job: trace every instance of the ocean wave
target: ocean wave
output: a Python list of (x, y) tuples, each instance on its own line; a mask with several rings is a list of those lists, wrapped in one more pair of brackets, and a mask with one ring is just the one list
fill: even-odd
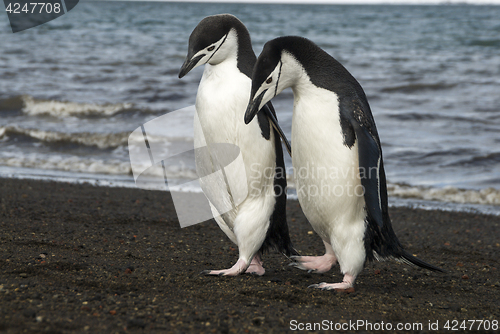
[[(83, 173), (125, 175), (132, 175), (131, 162), (114, 159), (104, 160), (96, 158), (86, 158), (73, 156), (67, 157), (59, 155), (31, 154), (20, 156), (4, 152), (3, 156), (0, 156), (0, 165), (10, 167), (18, 167), (49, 170), (59, 170), (68, 172)], [(478, 190), (472, 189), (462, 189), (450, 186), (441, 188), (388, 183), (387, 185), (388, 195), (392, 197), (430, 201), (436, 201), (452, 203), (485, 205), (500, 206), (500, 190), (492, 187)], [(177, 185), (182, 189), (183, 180), (197, 180), (196, 170), (183, 165), (166, 165), (169, 183)], [(164, 171), (160, 168), (145, 168), (143, 177), (150, 177), (155, 182), (164, 176)], [(294, 193), (295, 185), (293, 175), (287, 173), (288, 188)], [(144, 167), (149, 167), (149, 160)]]
[[(439, 114), (431, 114), (423, 112), (406, 112), (404, 113), (386, 113), (387, 117), (398, 120), (403, 121), (423, 121), (446, 120), (452, 122), (461, 122), (472, 123), (487, 124), (491, 124), (491, 122), (483, 117), (474, 117), (462, 116)], [(488, 118), (494, 119), (497, 115), (494, 115)], [(486, 129), (482, 128), (483, 132)], [(497, 129), (492, 130), (497, 132)]]
[(441, 118), (443, 119), (447, 119), (449, 117), (443, 117), (439, 115), (433, 114), (424, 113), (410, 112), (405, 112), (407, 113), (389, 114), (388, 117), (399, 120), (403, 121), (412, 120), (420, 121), (433, 120)]
[(31, 155), (19, 156), (6, 156), (0, 157), (0, 165), (11, 167), (15, 167), (30, 168), (48, 170), (59, 170), (64, 171), (103, 174), (122, 174), (129, 175), (132, 173), (130, 163), (117, 160), (110, 160), (106, 161), (98, 159), (87, 159), (78, 157), (46, 156), (38, 154), (29, 154)]
[(111, 116), (129, 110), (133, 107), (132, 103), (101, 104), (91, 103), (81, 103), (64, 101), (48, 100), (40, 100), (28, 95), (23, 95), (19, 97), (23, 102), (22, 112), (29, 115), (34, 116), (44, 115), (45, 116), (61, 117), (62, 118), (70, 116)]
[(392, 196), (404, 198), (411, 198), (427, 200), (435, 200), (445, 202), (463, 203), (487, 205), (500, 205), (500, 190), (492, 188), (487, 188), (479, 190), (461, 189), (450, 186), (440, 188), (417, 186), (413, 186), (402, 184), (388, 184), (387, 187), (389, 196)]
[[(463, 189), (450, 186), (439, 188), (419, 186), (414, 186), (403, 184), (394, 184), (388, 183), (387, 185), (388, 195), (392, 197), (415, 199), (430, 201), (435, 201), (468, 204), (491, 205), (500, 205), (500, 190), (491, 187), (479, 190)], [(289, 189), (295, 189), (294, 176), (287, 174), (287, 185)]]
[(23, 136), (43, 142), (48, 143), (71, 144), (75, 144), (87, 146), (95, 146), (102, 149), (114, 148), (127, 145), (128, 139), (130, 132), (112, 133), (90, 133), (86, 132), (80, 133), (67, 133), (35, 129), (27, 129), (15, 125), (11, 126), (0, 127), (0, 139), (5, 137), (16, 136)]
[(495, 153), (491, 153), (484, 155), (480, 155), (458, 161), (444, 165), (447, 166), (497, 166), (500, 161), (500, 152), (493, 152)]
[[(131, 162), (114, 159), (105, 160), (94, 158), (85, 158), (73, 156), (67, 157), (56, 155), (33, 154), (20, 156), (14, 155), (5, 155), (0, 158), (0, 166), (27, 168), (42, 170), (56, 170), (75, 173), (88, 173), (106, 175), (132, 175)], [(166, 165), (166, 173), (173, 184), (182, 184), (182, 180), (192, 180), (197, 179), (196, 171), (189, 169), (184, 166), (172, 165), (173, 166)], [(152, 178), (155, 180), (163, 179), (164, 173), (161, 168), (151, 168), (144, 171), (144, 176)]]
[(468, 44), (472, 46), (491, 47), (497, 48), (500, 47), (500, 39), (477, 39), (473, 40), (470, 40)]
[(413, 83), (411, 84), (406, 84), (387, 87), (380, 89), (381, 92), (385, 92), (389, 93), (394, 92), (410, 93), (424, 91), (432, 90), (430, 91), (449, 89), (457, 86), (457, 84), (437, 83)]
[[(143, 135), (135, 136), (132, 132), (109, 133), (91, 133), (87, 132), (73, 133), (68, 133), (36, 129), (24, 128), (14, 125), (8, 126), (0, 127), (0, 138), (22, 136), (46, 143), (63, 144), (74, 144), (91, 147), (92, 146), (102, 149), (112, 149), (125, 146), (129, 144), (142, 143), (144, 139)], [(173, 142), (192, 142), (193, 137), (172, 137), (153, 135), (148, 135), (148, 141), (151, 143), (160, 143), (163, 147), (167, 147)]]
[(22, 109), (24, 104), (23, 100), (23, 96), (16, 96), (12, 97), (3, 99), (0, 99), (0, 111), (17, 111)]

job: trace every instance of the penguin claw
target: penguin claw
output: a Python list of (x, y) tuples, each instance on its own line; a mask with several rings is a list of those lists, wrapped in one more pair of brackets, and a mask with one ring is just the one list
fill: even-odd
[(204, 275), (208, 276), (212, 275), (213, 276), (219, 276), (219, 277), (224, 275), (224, 273), (223, 272), (219, 273), (216, 273), (212, 274), (212, 270), (204, 270), (200, 272), (200, 275)]
[(288, 266), (290, 266), (295, 267), (300, 269), (300, 263), (296, 262), (291, 262), (293, 263), (289, 263)]
[(248, 267), (244, 260), (240, 259), (239, 259), (234, 266), (228, 269), (220, 270), (206, 270), (202, 271), (203, 274), (208, 275), (212, 275), (221, 277), (222, 276), (236, 276), (243, 273)]
[(260, 276), (264, 275), (265, 271), (264, 267), (262, 266), (262, 262), (259, 257), (255, 256), (249, 265), (246, 265), (245, 261), (240, 259), (237, 262), (234, 266), (228, 269), (220, 270), (203, 270), (200, 274), (204, 275), (223, 276), (236, 276), (245, 273)]
[(248, 270), (244, 273), (249, 274), (256, 276), (263, 276), (265, 272), (265, 269), (262, 267), (253, 269), (250, 271), (248, 271)]
[(342, 283), (325, 284), (324, 286), (320, 287), (318, 287), (322, 290), (336, 290), (343, 291), (347, 290), (348, 293), (350, 288), (353, 292), (354, 290), (354, 289), (351, 283), (345, 282), (340, 282)]
[(324, 291), (335, 290), (344, 290), (351, 289), (353, 285), (347, 282), (335, 283), (329, 284), (325, 282), (321, 282), (321, 283), (309, 285), (308, 288), (316, 288)]
[(252, 260), (250, 264), (246, 270), (245, 273), (257, 276), (263, 276), (265, 273), (265, 269), (262, 265), (263, 263), (261, 259), (260, 260), (260, 255), (256, 255)]
[(309, 288), (322, 288), (320, 287), (324, 284), (328, 284), (326, 282), (322, 282), (317, 284), (313, 284), (309, 286), (307, 287)]
[(232, 268), (224, 270), (205, 270), (200, 273), (209, 276), (216, 276), (220, 277), (225, 276), (236, 276), (242, 273), (240, 272), (232, 270), (231, 271)]
[(316, 288), (318, 288), (322, 290), (342, 290), (349, 293), (354, 292), (354, 288), (353, 287), (356, 276), (349, 274), (345, 274), (344, 277), (343, 281), (340, 283), (335, 283), (329, 284), (324, 282), (317, 284), (310, 285), (309, 287)]
[(307, 270), (308, 272), (313, 269), (309, 269), (300, 263), (296, 262), (289, 264), (289, 266), (292, 266), (301, 270)]

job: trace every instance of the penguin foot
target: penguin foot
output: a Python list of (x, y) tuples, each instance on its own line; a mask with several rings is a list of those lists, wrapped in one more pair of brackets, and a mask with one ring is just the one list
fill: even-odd
[(347, 274), (344, 277), (343, 282), (339, 283), (333, 283), (329, 284), (325, 282), (324, 282), (317, 284), (310, 285), (309, 288), (316, 288), (324, 290), (344, 290), (352, 288), (354, 284), (355, 276), (354, 276)]
[(234, 266), (228, 269), (220, 270), (205, 270), (200, 273), (206, 275), (223, 276), (236, 276), (242, 273), (246, 270), (248, 266), (244, 260), (240, 259), (239, 259)]
[(322, 256), (293, 256), (289, 257), (295, 262), (290, 263), (289, 265), (303, 270), (307, 270), (311, 273), (324, 273), (330, 270), (332, 266), (336, 264), (337, 260), (335, 256), (331, 254), (325, 254)]
[(317, 288), (323, 290), (345, 290), (351, 288), (352, 288), (352, 284), (346, 282), (338, 283), (333, 283), (329, 284), (325, 282), (324, 282), (317, 284), (313, 284), (308, 287), (311, 288)]
[(245, 272), (245, 273), (255, 275), (261, 276), (264, 275), (265, 271), (264, 267), (262, 265), (263, 263), (259, 255), (256, 255), (252, 260), (249, 266)]

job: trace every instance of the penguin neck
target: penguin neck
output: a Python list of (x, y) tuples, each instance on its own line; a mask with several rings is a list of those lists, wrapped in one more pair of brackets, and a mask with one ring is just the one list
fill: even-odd
[(238, 49), (238, 39), (236, 31), (232, 28), (228, 33), (223, 42), (211, 57), (211, 58), (207, 63), (207, 65), (216, 66), (223, 63), (227, 61), (236, 61), (237, 57)]
[(206, 64), (205, 67), (202, 80), (204, 79), (217, 80), (229, 80), (236, 75), (243, 74), (239, 70), (237, 66), (237, 59), (235, 54), (234, 56), (228, 57), (219, 63), (213, 65), (209, 63)]
[(237, 62), (237, 66), (241, 73), (245, 74), (247, 77), (251, 78), (252, 76), (253, 68), (257, 59), (253, 50), (251, 42), (250, 35), (246, 27), (242, 26), (236, 28), (237, 42), (237, 57), (236, 55)]
[(291, 59), (293, 64), (292, 68), (300, 68), (301, 72), (298, 75), (296, 70), (293, 74), (298, 81), (307, 77), (307, 81), (301, 81), (298, 85), (305, 83), (312, 83), (315, 87), (325, 89), (332, 92), (339, 97), (348, 96), (356, 96), (363, 99), (367, 99), (359, 83), (347, 70), (344, 66), (326, 52), (313, 43), (305, 39), (301, 38), (299, 39), (294, 39), (293, 42), (288, 41), (282, 52), (282, 61), (288, 54), (288, 59)]
[(338, 118), (339, 99), (337, 94), (329, 90), (317, 86), (312, 83), (306, 75), (300, 78), (296, 84), (291, 87), (294, 95), (294, 113), (305, 113), (304, 116), (309, 117), (318, 117), (325, 112), (333, 112)]
[(314, 84), (303, 65), (291, 54), (285, 51), (282, 55), (281, 59), (283, 63), (283, 69), (280, 81), (282, 82), (279, 86), (286, 87), (291, 87), (294, 95), (294, 105), (295, 107), (303, 103), (307, 103), (312, 104), (318, 107), (323, 107), (332, 106), (332, 102), (337, 103), (337, 95), (333, 92), (318, 86)]
[(212, 59), (208, 64), (207, 69), (211, 72), (226, 71), (228, 67), (233, 67), (238, 69), (242, 73), (250, 78), (256, 59), (255, 55), (252, 50), (250, 38), (249, 34), (245, 27), (240, 27), (236, 26), (236, 27), (231, 28), (220, 50), (219, 49)]

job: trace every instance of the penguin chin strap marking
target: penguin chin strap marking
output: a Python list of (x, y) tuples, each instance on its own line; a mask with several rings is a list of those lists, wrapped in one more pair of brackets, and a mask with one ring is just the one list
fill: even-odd
[(229, 34), (230, 33), (226, 34), (223, 40), (219, 46), (217, 48), (212, 54), (206, 62), (207, 64), (210, 60), (216, 53), (221, 47), (223, 45)]
[(277, 78), (275, 86), (275, 90), (274, 97), (276, 97), (278, 88), (278, 85), (280, 78), (282, 66), (282, 62), (280, 59), (280, 66), (278, 74), (278, 78)]

